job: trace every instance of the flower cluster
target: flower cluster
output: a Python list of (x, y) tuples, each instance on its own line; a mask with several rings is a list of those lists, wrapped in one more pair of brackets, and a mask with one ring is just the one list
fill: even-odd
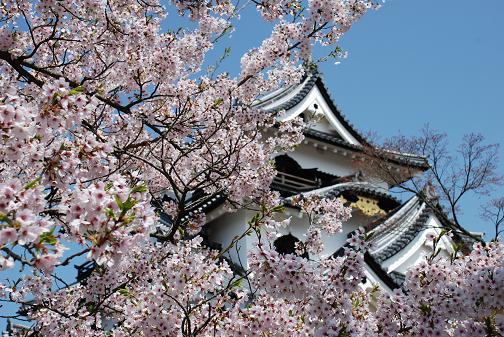
[[(502, 336), (502, 328), (504, 301), (502, 290), (504, 283), (504, 249), (501, 243), (493, 242), (484, 246), (478, 242), (469, 255), (456, 258), (453, 262), (448, 259), (437, 258), (433, 261), (427, 260), (411, 269), (407, 275), (404, 290), (397, 290), (392, 298), (382, 298), (381, 305), (377, 313), (377, 328), (381, 331), (387, 331), (391, 336), (401, 333), (406, 336), (429, 336), (433, 335), (462, 337), (491, 335)], [(390, 316), (397, 317), (390, 321)]]
[[(22, 266), (22, 276), (0, 285), (0, 299), (19, 305), (33, 322), (32, 333), (43, 336), (385, 336), (498, 336), (503, 334), (503, 246), (499, 243), (476, 246), (471, 254), (451, 260), (429, 259), (408, 273), (405, 288), (390, 296), (364, 291), (361, 286), (365, 274), (364, 251), (368, 248), (363, 230), (356, 232), (340, 255), (321, 259), (315, 256), (324, 251), (322, 234), (337, 235), (351, 212), (337, 200), (308, 196), (293, 201), (311, 222), (305, 240), (296, 249), (312, 253), (310, 258), (276, 252), (265, 243), (264, 230), (272, 237), (291, 220), (277, 221), (279, 194), (269, 190), (276, 173), (271, 160), (277, 153), (291, 150), (302, 141), (303, 122), (298, 118), (279, 123), (280, 138), (263, 130), (276, 125), (278, 117), (256, 107), (257, 99), (267, 92), (299, 82), (314, 44), (331, 45), (373, 4), (366, 0), (267, 0), (254, 2), (263, 17), (274, 24), (270, 37), (242, 56), (239, 76), (203, 71), (209, 51), (218, 47), (220, 39), (231, 31), (242, 9), (229, 0), (173, 0), (166, 5), (157, 0), (67, 0), (5, 1), (0, 8), (0, 270)], [(258, 203), (262, 213), (242, 236), (256, 235), (249, 243), (248, 261), (242, 266), (231, 265), (220, 252), (205, 248), (197, 234), (206, 222), (200, 207), (217, 194), (225, 197), (231, 206), (245, 202)], [(84, 281), (55, 291), (54, 286), (64, 281), (57, 272), (80, 257), (85, 258), (95, 267)], [(168, 234), (156, 232), (155, 206), (169, 214)], [(184, 29), (170, 29), (169, 13), (187, 17), (192, 23)], [(160, 238), (160, 243), (151, 242), (151, 235)]]
[(44, 215), (45, 205), (44, 194), (41, 187), (37, 185), (37, 179), (24, 187), (18, 179), (13, 179), (6, 183), (0, 183), (0, 247), (5, 247), (6, 256), (0, 256), (0, 264), (2, 269), (14, 267), (14, 262), (13, 258), (18, 255), (6, 246), (12, 247), (19, 245), (32, 247), (36, 250), (28, 263), (40, 269), (47, 271), (52, 269), (62, 255), (64, 248), (56, 238), (54, 231), (55, 224), (48, 215)]
[(65, 214), (65, 220), (67, 224), (68, 234), (66, 238), (84, 245), (89, 244), (88, 258), (95, 260), (98, 265), (113, 265), (120, 256), (139, 243), (144, 241), (154, 229), (154, 221), (155, 217), (152, 209), (149, 205), (150, 199), (146, 193), (147, 189), (145, 185), (140, 184), (131, 188), (123, 177), (113, 175), (110, 183), (98, 182), (88, 186), (80, 186), (61, 204), (60, 209)]
[(306, 197), (297, 197), (292, 200), (293, 205), (300, 207), (301, 211), (307, 214), (310, 221), (310, 225), (307, 231), (306, 236), (307, 238), (304, 245), (307, 251), (319, 254), (324, 251), (324, 247), (322, 239), (322, 232), (333, 235), (341, 232), (343, 222), (348, 220), (351, 216), (351, 208), (345, 207), (339, 199), (321, 198), (317, 195), (310, 195)]
[[(113, 332), (114, 336), (130, 336), (136, 332), (146, 336), (177, 335), (182, 331), (192, 331), (201, 327), (201, 332), (210, 334), (214, 325), (221, 324), (219, 319), (226, 314), (225, 304), (234, 302), (228, 291), (223, 291), (232, 280), (232, 273), (227, 263), (216, 260), (216, 253), (202, 248), (200, 238), (176, 246), (148, 244), (142, 247), (136, 246), (124, 254), (128, 256), (116, 264), (113, 269), (95, 273), (83, 284), (79, 284), (60, 291), (48, 298), (50, 287), (44, 278), (28, 277), (23, 280), (23, 293), (16, 296), (23, 298), (29, 292), (44, 296), (37, 296), (36, 303), (30, 303), (30, 316), (38, 321), (37, 330), (43, 335), (61, 336), (80, 335), (107, 336), (108, 332), (101, 330), (114, 327)], [(207, 327), (207, 318), (213, 325)]]

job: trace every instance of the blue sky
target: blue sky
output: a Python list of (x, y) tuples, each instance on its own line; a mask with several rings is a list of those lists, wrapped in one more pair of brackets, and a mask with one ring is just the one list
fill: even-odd
[[(415, 135), (427, 123), (434, 128), (447, 133), (451, 145), (455, 147), (465, 133), (476, 132), (483, 133), (488, 142), (504, 144), (502, 126), (504, 111), (501, 100), (504, 95), (504, 13), (504, 0), (488, 0), (483, 2), (464, 0), (389, 0), (377, 11), (368, 12), (340, 41), (340, 46), (350, 55), (338, 65), (328, 61), (320, 66), (335, 103), (355, 126), (364, 133), (372, 131), (384, 139), (398, 134)], [(231, 56), (224, 65), (235, 75), (238, 70), (240, 56), (251, 47), (258, 46), (261, 40), (269, 36), (270, 28), (260, 20), (254, 9), (250, 8), (243, 13), (237, 29), (228, 40), (221, 41), (221, 46), (232, 46)], [(491, 232), (492, 228), (484, 225), (479, 216), (481, 203), (485, 198), (468, 196), (463, 204), (462, 222), (470, 230)], [(501, 146), (499, 170), (504, 174), (504, 150)], [(492, 196), (504, 196), (504, 188), (499, 187)]]
[[(502, 103), (504, 92), (504, 0), (475, 1), (463, 0), (389, 0), (379, 11), (367, 13), (343, 38), (340, 45), (344, 50), (349, 52), (349, 57), (337, 65), (330, 61), (320, 66), (324, 77), (336, 103), (352, 123), (362, 131), (374, 131), (384, 138), (399, 134), (414, 135), (426, 123), (447, 133), (452, 144), (456, 145), (464, 133), (481, 131), (490, 142), (504, 144), (504, 133), (502, 129), (504, 110)], [(252, 9), (245, 11), (236, 31), (231, 38), (221, 41), (221, 46), (232, 46), (232, 54), (226, 64), (234, 72), (238, 71), (240, 55), (269, 35), (269, 27), (261, 22)], [(465, 200), (463, 221), (470, 230), (489, 231), (478, 216), (481, 199), (473, 197)], [(501, 148), (499, 169), (504, 174), (504, 148)], [(496, 196), (504, 196), (504, 187), (496, 191)], [(0, 330), (5, 322), (0, 321)]]
[[(340, 41), (340, 46), (350, 55), (337, 66), (330, 60), (319, 67), (336, 103), (350, 121), (363, 132), (373, 131), (383, 139), (399, 134), (414, 135), (427, 123), (434, 128), (447, 133), (451, 145), (455, 147), (465, 133), (478, 132), (484, 134), (488, 142), (504, 144), (502, 98), (504, 94), (504, 34), (504, 0), (490, 0), (483, 2), (464, 0), (427, 0), (421, 1), (389, 0), (377, 11), (372, 11), (363, 16)], [(243, 15), (238, 29), (228, 41), (220, 42), (232, 46), (232, 54), (226, 66), (235, 71), (239, 65), (239, 56), (269, 34), (269, 27), (261, 23), (253, 10), (247, 10)], [(462, 221), (470, 230), (491, 232), (491, 227), (485, 227), (479, 217), (479, 206), (485, 198), (470, 196), (464, 202)], [(504, 150), (501, 146), (499, 170), (504, 173)], [(504, 188), (499, 187), (493, 196), (504, 196)]]
[[(504, 174), (504, 134), (502, 130), (504, 111), (502, 100), (504, 93), (504, 19), (504, 2), (500, 0), (477, 1), (461, 0), (428, 0), (422, 1), (392, 0), (386, 2), (382, 8), (363, 17), (341, 41), (341, 46), (349, 52), (349, 57), (336, 67), (329, 62), (321, 67), (336, 102), (349, 119), (362, 131), (375, 131), (384, 138), (400, 133), (412, 136), (426, 123), (447, 133), (451, 144), (455, 146), (465, 133), (478, 132), (483, 133), (490, 143), (501, 143), (499, 171)], [(492, 228), (483, 226), (479, 214), (480, 197), (470, 197), (464, 204), (463, 222), (471, 230), (488, 231)], [(504, 196), (504, 187), (496, 190), (495, 196)]]

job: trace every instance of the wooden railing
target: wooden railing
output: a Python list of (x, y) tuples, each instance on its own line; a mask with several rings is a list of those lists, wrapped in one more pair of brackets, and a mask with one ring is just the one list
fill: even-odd
[(278, 172), (273, 181), (273, 187), (276, 188), (288, 191), (297, 192), (307, 191), (320, 186), (320, 181), (316, 180), (311, 180), (303, 178), (283, 172)]

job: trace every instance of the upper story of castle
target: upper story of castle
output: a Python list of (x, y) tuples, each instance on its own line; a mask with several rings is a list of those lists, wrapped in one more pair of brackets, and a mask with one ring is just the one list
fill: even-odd
[[(322, 76), (316, 67), (313, 66), (307, 69), (303, 80), (298, 84), (281, 89), (266, 96), (257, 101), (256, 107), (265, 111), (276, 114), (279, 122), (288, 121), (299, 116), (307, 123), (307, 127), (304, 131), (305, 138), (302, 143), (295, 151), (280, 155), (275, 159), (278, 172), (273, 188), (278, 190), (286, 196), (333, 185), (355, 179), (366, 181), (386, 190), (393, 184), (386, 179), (375, 176), (371, 177), (361, 173), (366, 165), (372, 151), (379, 150), (383, 158), (397, 175), (396, 181), (405, 181), (429, 168), (425, 158), (413, 154), (401, 153), (375, 147), (366, 137), (353, 126), (337, 107), (330, 95)], [(278, 132), (273, 129), (268, 132)]]

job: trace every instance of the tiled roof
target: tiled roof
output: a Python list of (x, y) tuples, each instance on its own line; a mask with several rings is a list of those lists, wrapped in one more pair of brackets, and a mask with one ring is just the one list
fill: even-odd
[(360, 151), (364, 148), (358, 145), (352, 144), (340, 138), (339, 136), (320, 131), (313, 129), (309, 128), (304, 131), (304, 135), (307, 137), (326, 142), (353, 150)]
[[(278, 93), (268, 97), (257, 105), (260, 109), (261, 106), (270, 106), (265, 110), (273, 113), (291, 109), (297, 105), (307, 96), (314, 86), (317, 86), (328, 105), (334, 115), (345, 128), (361, 145), (353, 144), (342, 139), (338, 136), (319, 131), (312, 129), (308, 129), (304, 131), (305, 136), (311, 138), (360, 152), (364, 150), (363, 146), (372, 146), (345, 116), (338, 108), (334, 102), (320, 72), (316, 66), (312, 65), (307, 70), (304, 78), (299, 85), (300, 87), (292, 86)], [(388, 159), (399, 164), (408, 165), (424, 168), (428, 168), (428, 163), (424, 157), (408, 154), (400, 153), (384, 150), (387, 155)], [(276, 106), (274, 101), (278, 101), (292, 92), (297, 91), (295, 95), (286, 101)]]
[[(365, 147), (349, 143), (343, 140), (339, 137), (328, 133), (312, 129), (308, 129), (304, 131), (305, 138), (306, 137), (341, 147), (358, 152), (363, 152)], [(408, 154), (398, 153), (381, 149), (383, 151), (387, 154), (387, 160), (401, 165), (405, 165), (417, 167), (423, 169), (427, 169), (429, 165), (425, 157)]]
[[(381, 266), (367, 251), (364, 255), (364, 261), (367, 266), (372, 270), (381, 281), (391, 289), (395, 289), (400, 287), (402, 283), (397, 282), (399, 281), (394, 275), (390, 275), (393, 273), (387, 273)], [(346, 244), (331, 255), (335, 257), (343, 256), (345, 249), (349, 248), (350, 245)]]
[[(318, 71), (317, 67), (312, 67), (306, 71), (305, 76), (301, 82), (302, 88), (300, 88), (297, 94), (287, 101), (283, 103), (272, 108), (266, 109), (266, 111), (271, 112), (278, 112), (284, 110), (288, 110), (300, 103), (306, 96), (316, 84), (320, 74)], [(266, 101), (260, 103), (262, 104), (274, 102), (285, 95), (280, 94), (272, 97)], [(284, 91), (286, 94), (290, 92), (294, 88), (290, 87)]]
[(194, 205), (190, 205), (190, 208), (197, 204), (197, 208), (193, 211), (189, 212), (182, 217), (182, 222), (189, 220), (193, 216), (200, 213), (205, 213), (210, 211), (214, 209), (223, 203), (226, 199), (226, 194), (220, 192), (213, 195), (202, 198), (204, 200), (195, 200)]
[(304, 196), (317, 195), (321, 197), (332, 198), (336, 198), (342, 196), (350, 203), (357, 200), (360, 197), (365, 197), (377, 200), (378, 207), (387, 213), (388, 212), (396, 208), (401, 204), (399, 200), (388, 193), (384, 189), (367, 182), (351, 181), (353, 182), (340, 182), (333, 185), (324, 187), (301, 193), (283, 199), (284, 205), (290, 207), (297, 208), (299, 207), (292, 203), (292, 198), (299, 196)]
[(378, 187), (367, 182), (350, 182), (348, 183), (342, 183), (333, 185), (331, 189), (327, 190), (324, 194), (325, 197), (337, 197), (342, 193), (348, 191), (352, 191), (359, 192), (375, 196), (379, 198), (384, 198), (393, 201), (397, 205), (401, 204), (399, 200), (387, 193), (382, 189)]
[(415, 222), (403, 233), (396, 239), (385, 249), (377, 254), (373, 255), (378, 262), (382, 262), (393, 256), (406, 247), (417, 235), (421, 231), (426, 228), (425, 225), (429, 217), (429, 213), (424, 211), (420, 214)]
[(354, 126), (338, 108), (331, 97), (330, 92), (325, 84), (323, 80), (322, 74), (319, 73), (317, 83), (321, 92), (323, 96), (338, 119), (352, 135), (356, 139), (363, 145), (370, 145), (363, 135), (357, 130)]
[(398, 282), (399, 280), (392, 275), (392, 273), (387, 273), (370, 253), (364, 253), (364, 261), (369, 267), (380, 279), (383, 282), (391, 289), (395, 289), (400, 287), (402, 283)]
[[(197, 206), (193, 211), (189, 212), (182, 217), (181, 221), (184, 222), (188, 220), (193, 216), (200, 213), (205, 213), (209, 212), (222, 204), (226, 199), (225, 193), (219, 192), (211, 196), (205, 196), (200, 198), (196, 200), (191, 204), (187, 207)], [(166, 231), (166, 229), (171, 227), (171, 220), (169, 216), (160, 209), (160, 223), (161, 227), (158, 227), (158, 231), (162, 232)]]
[(426, 224), (431, 214), (431, 209), (426, 204), (422, 202), (415, 196), (406, 203), (398, 210), (392, 214), (380, 224), (371, 231), (374, 235), (370, 241), (375, 242), (388, 235), (390, 239), (383, 250), (383, 245), (379, 245), (375, 251), (371, 250), (371, 254), (378, 263), (382, 263), (402, 250), (416, 237), (419, 232), (426, 228)]
[(403, 285), (405, 280), (405, 275), (402, 274), (398, 272), (394, 271), (388, 273), (389, 277), (398, 285)]
[[(362, 144), (369, 145), (368, 141), (365, 138), (348, 120), (338, 108), (334, 102), (325, 83), (324, 83), (323, 78), (316, 65), (311, 65), (306, 71), (304, 79), (300, 82), (302, 86), (299, 90), (291, 99), (281, 104), (267, 109), (270, 112), (278, 112), (284, 110), (288, 110), (294, 107), (304, 99), (315, 85), (317, 85), (321, 93), (335, 116), (340, 122), (352, 135), (356, 139)], [(264, 105), (268, 103), (271, 103), (286, 95), (278, 94), (263, 102), (259, 105)], [(285, 90), (285, 94), (291, 92), (293, 89), (291, 87)]]
[[(386, 193), (384, 189), (374, 185), (368, 182), (363, 182), (356, 181), (350, 182), (338, 183), (334, 185), (329, 186), (303, 193), (303, 195), (319, 194), (320, 196), (329, 197), (338, 197), (342, 193), (347, 191), (351, 191), (360, 192), (371, 195), (381, 198), (387, 199), (393, 202), (398, 205), (400, 205), (400, 201), (394, 197), (387, 193)], [(287, 198), (284, 200), (288, 203), (291, 198)]]

